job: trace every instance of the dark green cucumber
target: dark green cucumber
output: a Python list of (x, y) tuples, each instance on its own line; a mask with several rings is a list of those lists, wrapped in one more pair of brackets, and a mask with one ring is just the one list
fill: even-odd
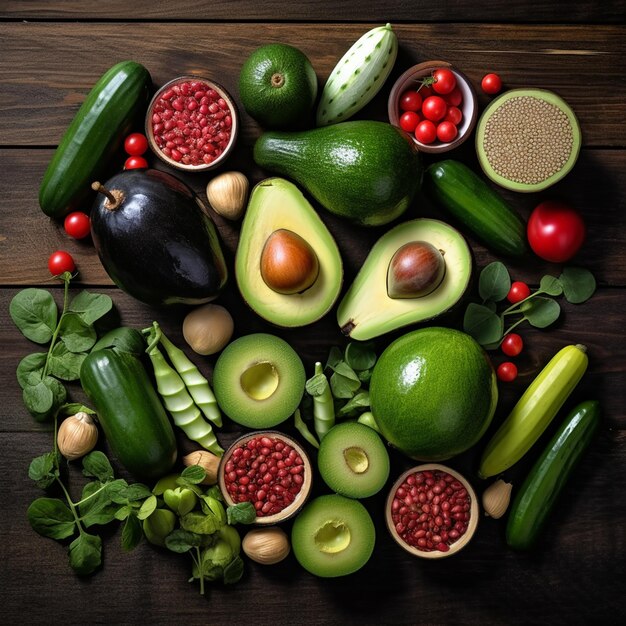
[(532, 547), (540, 533), (558, 497), (577, 463), (590, 442), (599, 425), (600, 417), (600, 407), (598, 401), (585, 401), (575, 407), (565, 420), (529, 473), (517, 494), (510, 511), (506, 531), (506, 544), (515, 549), (524, 550)]
[(133, 123), (146, 111), (151, 80), (148, 70), (140, 64), (132, 61), (123, 61), (110, 68), (93, 87), (66, 131), (45, 173), (39, 192), (39, 202), (44, 214), (54, 218), (61, 218), (77, 206), (88, 192), (93, 181), (102, 177), (110, 165), (110, 159), (119, 148), (124, 137), (131, 130)]
[(89, 353), (83, 362), (80, 373), (81, 385), (95, 409), (106, 438), (114, 454), (123, 466), (135, 477), (141, 480), (154, 480), (164, 475), (172, 468), (177, 456), (177, 449), (175, 435), (166, 413), (141, 361), (135, 356), (127, 352), (119, 352), (107, 348)]
[(425, 191), (430, 198), (442, 206), (489, 248), (493, 251), (508, 256), (520, 256), (527, 252), (525, 223), (515, 210), (480, 177), (464, 164), (454, 160), (446, 160), (432, 164), (426, 169), (424, 181)]

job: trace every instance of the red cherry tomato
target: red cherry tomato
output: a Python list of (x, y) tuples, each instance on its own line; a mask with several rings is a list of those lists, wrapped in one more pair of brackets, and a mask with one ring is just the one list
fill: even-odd
[(400, 118), (399, 124), (402, 129), (407, 132), (412, 133), (414, 132), (416, 127), (420, 120), (420, 116), (416, 112), (412, 111), (406, 111)]
[(576, 254), (584, 242), (586, 233), (585, 223), (579, 213), (569, 206), (562, 203), (547, 201), (538, 205), (531, 214), (528, 222), (527, 231), (528, 240), (532, 249), (538, 256), (547, 261), (557, 263), (561, 263), (569, 260)]
[(497, 377), (503, 382), (509, 382), (514, 381), (518, 374), (517, 366), (511, 362), (504, 362), (499, 365), (497, 369)]
[(418, 90), (418, 92), (422, 98), (422, 101), (426, 100), (429, 97), (433, 95), (433, 91), (431, 87), (426, 85), (421, 85)]
[(447, 121), (452, 123), (457, 126), (461, 122), (463, 115), (461, 111), (458, 107), (454, 106), (449, 106), (447, 110), (445, 117), (444, 115), (443, 121)]
[(64, 251), (59, 250), (53, 253), (48, 260), (48, 269), (53, 276), (57, 276), (67, 272), (73, 273), (76, 269), (74, 261), (71, 255)]
[(515, 333), (508, 333), (504, 338), (501, 344), (501, 349), (504, 354), (511, 357), (518, 356), (521, 352), (523, 348), (523, 340), (521, 336)]
[(82, 239), (86, 237), (90, 234), (90, 217), (83, 212), (77, 211), (67, 215), (64, 221), (64, 228), (67, 235), (75, 239)]
[(435, 81), (432, 86), (433, 91), (441, 95), (449, 94), (456, 86), (456, 78), (454, 74), (451, 70), (443, 68), (444, 69), (438, 69), (433, 72), (433, 77)]
[(452, 141), (457, 137), (458, 131), (456, 125), (451, 122), (447, 121), (443, 121), (437, 125), (437, 138), (442, 142), (447, 143)]
[(448, 105), (458, 107), (460, 106), (463, 100), (463, 96), (462, 92), (457, 85), (450, 93), (445, 95), (444, 98), (445, 101)]
[(148, 163), (144, 157), (140, 156), (131, 156), (125, 161), (124, 168), (125, 170), (134, 169), (142, 169), (148, 167)]
[(124, 148), (127, 154), (131, 156), (140, 156), (144, 154), (148, 148), (148, 142), (146, 137), (140, 133), (133, 133), (126, 137), (124, 144)]
[(420, 142), (424, 144), (429, 144), (435, 141), (437, 134), (437, 130), (435, 125), (432, 121), (428, 120), (424, 120), (418, 124), (415, 130), (415, 138)]
[(530, 289), (526, 283), (520, 281), (516, 281), (512, 283), (512, 284), (508, 293), (506, 297), (511, 304), (515, 304), (527, 298), (530, 294)]
[(497, 74), (493, 73), (489, 73), (482, 78), (481, 85), (482, 89), (486, 94), (493, 95), (497, 94), (501, 91), (502, 87), (502, 83), (501, 79)]
[(447, 109), (447, 103), (439, 96), (430, 96), (422, 103), (422, 113), (425, 118), (434, 122), (440, 120), (445, 116)]
[(406, 90), (402, 95), (400, 99), (399, 106), (402, 111), (418, 111), (422, 104), (422, 95), (414, 90)]

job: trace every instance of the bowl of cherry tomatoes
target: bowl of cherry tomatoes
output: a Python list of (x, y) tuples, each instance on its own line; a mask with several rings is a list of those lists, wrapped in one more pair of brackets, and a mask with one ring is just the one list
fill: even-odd
[(388, 102), (388, 115), (391, 124), (399, 127), (407, 133), (421, 151), (434, 153), (445, 152), (457, 147), (467, 139), (475, 126), (478, 112), (475, 91), (468, 78), (446, 61), (429, 61), (411, 67), (400, 76), (392, 88)]

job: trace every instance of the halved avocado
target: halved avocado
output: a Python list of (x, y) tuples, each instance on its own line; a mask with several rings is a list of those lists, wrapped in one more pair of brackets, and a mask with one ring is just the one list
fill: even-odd
[[(343, 333), (357, 340), (368, 340), (407, 325), (432, 319), (452, 308), (461, 299), (469, 284), (472, 271), (472, 257), (470, 249), (462, 235), (443, 221), (421, 218), (398, 225), (380, 238), (371, 250), (355, 280), (339, 305), (337, 316), (338, 323)], [(425, 242), (435, 247), (442, 255), (445, 268), (441, 282), (431, 291), (425, 295), (411, 298), (391, 298), (388, 292), (388, 274), (390, 263), (400, 248), (412, 242)]]
[(492, 101), (480, 117), (476, 131), (476, 150), (480, 165), (487, 176), (502, 187), (519, 192), (536, 192), (546, 189), (564, 177), (574, 167), (581, 148), (581, 130), (577, 119), (571, 107), (555, 93), (547, 90), (529, 88), (509, 90)]
[[(237, 283), (242, 296), (254, 311), (269, 322), (282, 327), (299, 327), (317, 321), (331, 309), (341, 290), (343, 275), (343, 266), (339, 250), (331, 234), (300, 190), (293, 184), (281, 178), (269, 178), (257, 184), (252, 191), (241, 231), (235, 262), (235, 271)], [(317, 258), (317, 273), (312, 284), (301, 292), (293, 293), (282, 293), (268, 286), (263, 277), (261, 261), (266, 244), (272, 235), (278, 232), (291, 232), (306, 242)]]

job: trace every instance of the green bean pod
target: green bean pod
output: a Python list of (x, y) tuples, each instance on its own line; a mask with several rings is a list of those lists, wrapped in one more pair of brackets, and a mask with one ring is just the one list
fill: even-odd
[(153, 341), (147, 351), (153, 366), (158, 391), (167, 410), (171, 415), (175, 425), (182, 429), (188, 438), (198, 443), (208, 450), (219, 456), (223, 454), (224, 450), (219, 444), (213, 431), (211, 424), (204, 420), (201, 413), (188, 392), (184, 382), (176, 370), (169, 365), (158, 348), (158, 341)]
[(326, 382), (322, 387), (313, 389), (307, 380), (307, 391), (313, 398), (313, 406), (314, 428), (320, 442), (328, 431), (335, 425), (335, 414), (334, 403), (330, 387), (327, 379), (324, 373), (324, 368), (320, 362), (315, 362), (314, 378), (323, 377)]

